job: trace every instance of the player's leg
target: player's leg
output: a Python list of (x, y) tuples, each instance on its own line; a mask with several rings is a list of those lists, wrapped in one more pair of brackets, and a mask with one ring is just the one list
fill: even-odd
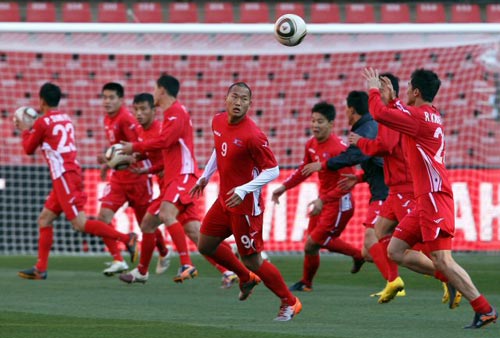
[(59, 214), (52, 211), (45, 207), (44, 206), (38, 218), (39, 233), (38, 246), (38, 259), (35, 266), (18, 272), (19, 277), (27, 279), (46, 279), (47, 277), (48, 260), (53, 241), (53, 221), (57, 218)]
[[(320, 264), (320, 258), (319, 253), (321, 246), (314, 241), (309, 235), (304, 246), (304, 251), (303, 272), (301, 280), (300, 280), (289, 287), (289, 291), (304, 291), (308, 292), (312, 291), (313, 279), (319, 268)], [(309, 225), (311, 225), (311, 217)]]

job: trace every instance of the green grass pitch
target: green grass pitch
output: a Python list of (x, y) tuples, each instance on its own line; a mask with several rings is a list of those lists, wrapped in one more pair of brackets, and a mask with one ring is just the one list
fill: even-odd
[[(279, 300), (262, 285), (258, 286), (252, 296), (245, 302), (237, 301), (238, 287), (227, 290), (220, 289), (220, 274), (199, 256), (192, 257), (200, 272), (199, 278), (177, 285), (172, 280), (178, 264), (176, 257), (165, 275), (155, 275), (153, 259), (149, 282), (144, 285), (139, 284), (127, 285), (119, 281), (117, 277), (105, 277), (101, 272), (108, 257), (54, 257), (50, 258), (49, 277), (46, 281), (23, 280), (17, 277), (17, 271), (33, 265), (36, 257), (0, 256), (0, 337), (11, 338), (23, 337), (76, 338), (104, 337), (111, 338), (133, 337), (220, 338), (228, 337), (275, 338), (295, 337), (414, 338), (500, 337), (500, 322), (479, 330), (465, 330), (461, 328), (472, 321), (473, 313), (467, 301), (463, 300), (459, 309), (451, 310), (441, 303), (442, 287), (438, 281), (401, 269), (401, 274), (406, 284), (407, 297), (399, 297), (387, 304), (377, 304), (377, 298), (370, 298), (369, 294), (380, 290), (384, 285), (373, 264), (366, 264), (358, 275), (350, 275), (351, 260), (338, 255), (323, 255), (312, 293), (299, 293), (303, 306), (303, 312), (291, 322), (281, 323), (272, 321), (279, 308)], [(456, 254), (456, 258), (468, 271), (478, 287), (494, 305), (500, 308), (500, 259), (499, 255), (474, 254)], [(288, 284), (299, 280), (302, 269), (302, 255), (271, 256), (272, 260), (281, 270)]]

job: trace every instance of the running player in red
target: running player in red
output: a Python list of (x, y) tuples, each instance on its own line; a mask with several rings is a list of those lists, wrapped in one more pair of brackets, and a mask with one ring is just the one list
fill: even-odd
[[(403, 146), (406, 152), (406, 158), (413, 179), (416, 208), (400, 222), (395, 231), (388, 248), (389, 256), (396, 262), (417, 272), (432, 275), (444, 282), (449, 282), (469, 301), (475, 313), (472, 323), (464, 328), (480, 328), (497, 320), (498, 312), (478, 290), (465, 270), (453, 259), (451, 249), (455, 228), (455, 218), (452, 188), (444, 161), (445, 153), (445, 136), (440, 112), (431, 104), (439, 89), (441, 82), (436, 74), (431, 70), (417, 69), (412, 73), (407, 92), (408, 100), (406, 106), (399, 101), (395, 102), (395, 108), (388, 107), (382, 100), (380, 92), (381, 84), (378, 71), (368, 67), (363, 73), (370, 91), (370, 110), (377, 121), (403, 134)], [(423, 242), (430, 254), (430, 260), (424, 253), (409, 249), (418, 242)]]
[[(261, 194), (262, 187), (279, 176), (279, 167), (269, 145), (267, 138), (252, 120), (246, 115), (251, 103), (251, 91), (246, 83), (236, 82), (229, 87), (226, 99), (226, 112), (215, 115), (212, 121), (215, 148), (202, 176), (191, 191), (192, 195), (200, 195), (212, 174), (218, 169), (220, 178), (220, 187), (219, 196), (204, 218), (200, 232), (199, 252), (211, 257), (217, 262), (238, 274), (240, 281), (240, 300), (247, 299), (256, 285), (262, 280), (267, 287), (281, 299), (280, 311), (275, 321), (289, 321), (302, 310), (301, 301), (289, 291), (279, 270), (271, 263), (262, 259), (260, 253), (263, 248), (262, 228), (263, 224), (263, 200)], [(231, 257), (221, 243), (233, 233), (244, 267), (236, 257)]]
[[(120, 207), (128, 202), (133, 209), (139, 225), (152, 199), (152, 189), (151, 180), (145, 175), (140, 175), (127, 170), (113, 170), (101, 200), (101, 207), (99, 212), (98, 219), (111, 227), (111, 222), (115, 214)], [(103, 107), (106, 113), (104, 120), (106, 135), (109, 145), (113, 145), (122, 141), (136, 141), (138, 124), (134, 117), (128, 110), (124, 104), (124, 89), (122, 85), (112, 82), (104, 85), (101, 92)], [(113, 258), (113, 262), (102, 272), (107, 276), (112, 276), (117, 273), (127, 270), (128, 266), (124, 261), (116, 241), (111, 239), (104, 239), (104, 242)], [(98, 160), (103, 166), (101, 179), (106, 177), (107, 166), (103, 155), (99, 155)]]
[[(376, 139), (365, 138), (355, 133), (351, 133), (348, 138), (350, 144), (356, 146), (366, 155), (383, 157), (384, 163), (384, 180), (389, 189), (389, 194), (381, 209), (375, 225), (375, 232), (383, 252), (381, 258), (385, 259), (379, 269), (387, 282), (386, 287), (379, 293), (372, 296), (379, 296), (379, 303), (389, 302), (395, 295), (404, 296), (404, 283), (399, 274), (398, 265), (387, 257), (387, 248), (393, 232), (399, 221), (414, 208), (413, 184), (410, 173), (405, 160), (402, 146), (400, 133), (383, 125), (379, 125)], [(380, 75), (387, 78), (391, 81), (395, 98), (399, 93), (399, 79), (389, 72)], [(384, 98), (385, 103), (389, 103), (389, 98)], [(375, 264), (380, 262), (375, 260)]]
[(137, 254), (136, 246), (137, 238), (136, 233), (122, 234), (100, 221), (87, 219), (83, 209), (86, 202), (87, 196), (83, 190), (83, 177), (81, 168), (76, 158), (77, 154), (74, 133), (74, 127), (68, 115), (61, 112), (57, 108), (62, 95), (59, 87), (51, 83), (46, 83), (40, 88), (39, 95), (41, 116), (34, 122), (33, 126), (27, 125), (23, 121), (15, 120), (16, 125), (22, 132), (22, 144), (26, 154), (33, 154), (39, 146), (49, 166), (53, 187), (38, 218), (39, 229), (38, 260), (34, 267), (18, 272), (20, 277), (28, 279), (47, 279), (47, 273), (48, 259), (53, 240), (53, 223), (62, 212), (76, 230), (116, 241), (122, 241), (126, 246), (133, 262)]
[[(342, 174), (354, 174), (353, 167), (346, 167), (336, 171), (322, 170), (318, 172), (320, 186), (319, 197), (311, 203), (312, 207), (308, 228), (308, 235), (304, 250), (305, 254), (302, 279), (290, 287), (290, 291), (312, 291), (312, 282), (320, 264), (320, 257), (319, 252), (321, 248), (325, 248), (332, 252), (338, 252), (350, 256), (355, 260), (363, 260), (361, 251), (341, 239), (340, 236), (354, 212), (354, 204), (350, 192), (337, 188), (337, 184)], [(347, 147), (340, 138), (331, 133), (336, 114), (334, 106), (326, 102), (320, 102), (312, 107), (312, 123), (311, 127), (313, 135), (306, 144), (304, 158), (301, 164), (285, 182), (273, 192), (272, 200), (279, 204), (279, 197), (286, 191), (296, 186), (308, 178), (301, 173), (304, 166), (312, 162), (320, 162), (336, 156), (345, 151)]]
[[(164, 162), (162, 150), (154, 150), (145, 152), (148, 164), (147, 168), (141, 167), (137, 168), (136, 172), (141, 173), (156, 173), (160, 189), (160, 196), (152, 202), (141, 224), (141, 229), (143, 229), (145, 236), (149, 237), (152, 229), (154, 229), (156, 240), (156, 245), (160, 253), (156, 271), (158, 274), (164, 272), (168, 267), (170, 263), (170, 255), (165, 251), (160, 250), (159, 243), (163, 238), (158, 227), (162, 222), (159, 216), (163, 195), (165, 194), (164, 173)], [(138, 141), (141, 142), (161, 136), (161, 123), (155, 119), (154, 102), (153, 94), (143, 93), (135, 96), (133, 101), (134, 111), (137, 119), (140, 124)], [(145, 283), (148, 278), (148, 271), (149, 263), (146, 259), (152, 255), (148, 245), (143, 245), (141, 257), (142, 264), (137, 268), (128, 273), (120, 275), (121, 280), (128, 283), (137, 282)], [(177, 217), (185, 228), (189, 230), (188, 234), (191, 240), (197, 244), (199, 235), (200, 222), (196, 219), (191, 219), (184, 217), (182, 213)], [(237, 275), (220, 266), (209, 260), (223, 274), (222, 283), (222, 288), (230, 288), (237, 280)], [(174, 234), (171, 236), (174, 241), (178, 238)], [(181, 241), (185, 244), (185, 236), (183, 236)], [(169, 230), (173, 227), (166, 227)]]

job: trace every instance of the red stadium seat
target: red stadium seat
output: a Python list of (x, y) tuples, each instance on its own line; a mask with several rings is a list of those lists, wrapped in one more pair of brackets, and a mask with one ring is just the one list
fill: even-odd
[(0, 3), (0, 22), (15, 22), (20, 21), (20, 16), (18, 3), (14, 2), (4, 2)]
[(56, 22), (56, 16), (55, 7), (54, 3), (48, 2), (30, 2), (27, 4), (26, 21), (31, 22)]
[(160, 3), (156, 2), (138, 2), (134, 3), (133, 7), (134, 19), (133, 17), (134, 22), (141, 23), (159, 23), (163, 22), (162, 8)]
[(345, 21), (347, 23), (375, 23), (374, 13), (374, 9), (372, 5), (368, 4), (347, 4), (345, 8), (346, 12)]
[(441, 3), (421, 3), (416, 5), (416, 23), (442, 23), (446, 22), (446, 15), (444, 5)]
[(204, 5), (205, 18), (204, 23), (233, 23), (234, 21), (233, 7), (231, 3), (227, 2), (209, 2)]
[(105, 23), (122, 22), (127, 22), (127, 11), (125, 3), (103, 2), (98, 4), (98, 22)]
[(500, 23), (500, 4), (490, 4), (486, 6), (486, 22), (491, 23)]
[(482, 22), (481, 17), (480, 8), (478, 5), (464, 4), (454, 4), (451, 8), (451, 23), (466, 23), (468, 22), (473, 23)]
[(303, 18), (305, 18), (304, 4), (300, 3), (277, 3), (275, 9), (275, 19), (276, 19), (285, 14), (295, 14)]
[(383, 4), (381, 7), (381, 23), (410, 23), (410, 13), (409, 8), (407, 4), (399, 4), (393, 3), (395, 4)]
[(90, 4), (86, 2), (67, 2), (63, 4), (62, 11), (62, 18), (63, 22), (92, 22), (92, 17), (91, 13)]
[(270, 22), (269, 17), (269, 11), (268, 4), (263, 2), (255, 3), (252, 2), (248, 3), (240, 3), (240, 23), (266, 23)]
[(173, 23), (189, 23), (198, 22), (198, 14), (197, 5), (194, 3), (181, 3), (175, 2), (169, 4), (169, 18), (168, 22)]
[(311, 7), (311, 17), (310, 21), (313, 23), (340, 23), (340, 15), (339, 8), (336, 4), (322, 3), (314, 3)]

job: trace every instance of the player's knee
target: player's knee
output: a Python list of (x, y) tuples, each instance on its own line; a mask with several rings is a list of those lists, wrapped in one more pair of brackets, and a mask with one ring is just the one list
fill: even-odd
[(388, 258), (398, 264), (401, 264), (403, 260), (404, 254), (404, 252), (402, 252), (396, 248), (389, 246), (387, 250), (387, 252)]

